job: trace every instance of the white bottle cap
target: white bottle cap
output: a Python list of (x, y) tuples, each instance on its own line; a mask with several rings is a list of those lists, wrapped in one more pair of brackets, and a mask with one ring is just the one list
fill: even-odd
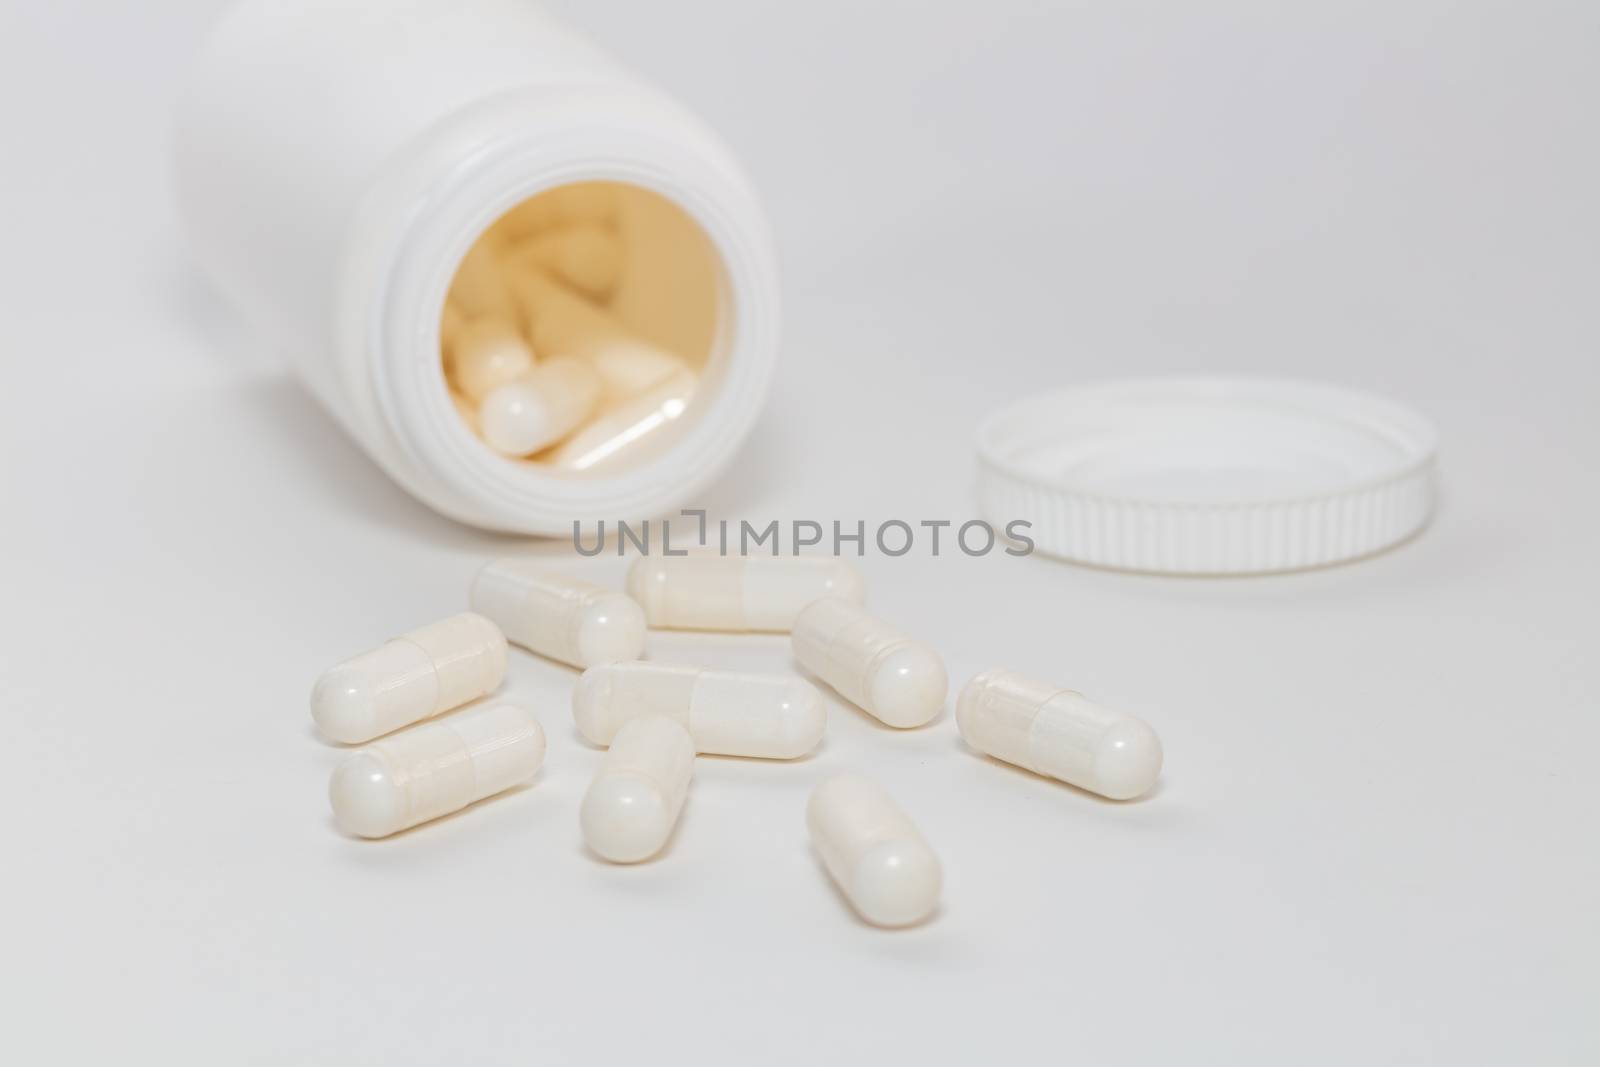
[(1423, 527), (1433, 511), (1436, 432), (1429, 421), (1409, 408), (1378, 396), (1317, 383), (1222, 378), (1145, 380), (1086, 386), (1033, 397), (985, 418), (977, 434), (980, 512), (1001, 532), (1014, 520), (1026, 520), (1038, 551), (1075, 561), (1118, 569), (1181, 574), (1242, 574), (1302, 569), (1363, 557), (1401, 542)]

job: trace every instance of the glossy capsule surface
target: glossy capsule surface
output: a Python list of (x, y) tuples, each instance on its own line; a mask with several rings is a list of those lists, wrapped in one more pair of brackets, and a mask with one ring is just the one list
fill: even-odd
[(936, 910), (942, 887), (942, 868), (935, 853), (905, 813), (877, 783), (857, 775), (843, 775), (825, 781), (814, 790), (806, 807), (809, 836), (824, 866), (852, 906), (866, 921), (883, 926), (905, 926), (923, 921)]
[(698, 377), (686, 369), (680, 369), (644, 392), (611, 406), (604, 406), (591, 421), (540, 458), (557, 469), (577, 472), (606, 469), (628, 458), (646, 454), (665, 438), (672, 426), (686, 413), (698, 387)]
[(1102, 708), (1075, 692), (1010, 671), (993, 669), (974, 678), (961, 690), (956, 709), (957, 726), (966, 742), (981, 753), (1116, 800), (1133, 799), (1151, 790), (1159, 775), (1164, 757), (1160, 740), (1151, 726), (1129, 714)]
[(797, 616), (791, 638), (793, 652), (801, 664), (847, 699), (891, 727), (910, 728), (927, 724), (941, 712), (949, 683), (943, 661), (932, 648), (906, 636), (857, 605), (837, 598), (827, 598), (808, 605)]
[(532, 351), (521, 336), (512, 320), (498, 317), (472, 319), (460, 327), (449, 350), (449, 358), (446, 365), (448, 375), (455, 388), (473, 403), (478, 403), (495, 390), (516, 380), (533, 370), (536, 362)]
[(687, 729), (698, 753), (780, 759), (794, 759), (813, 750), (821, 740), (826, 723), (825, 704), (816, 689), (795, 676), (718, 671), (695, 666), (639, 661), (601, 665), (585, 671), (573, 691), (574, 721), (585, 738), (597, 745), (608, 745), (625, 724), (644, 715), (665, 715)]
[(580, 825), (586, 844), (599, 856), (616, 863), (631, 863), (647, 859), (663, 849), (679, 816), (693, 772), (694, 746), (687, 729), (674, 720), (662, 715), (649, 715), (629, 720), (617, 731), (580, 808)]
[(320, 732), (332, 741), (349, 744), (364, 742), (466, 703), (494, 691), (501, 684), (507, 669), (506, 638), (492, 621), (480, 615), (463, 612), (405, 634), (327, 670), (315, 683), (310, 700), (311, 714)]
[(695, 554), (680, 556), (643, 556), (631, 566), (626, 585), (631, 596), (640, 603), (651, 626), (670, 629), (790, 632), (800, 612), (814, 601), (831, 596), (858, 605), (865, 599), (865, 586), (858, 569), (840, 558), (816, 556), (778, 557)]
[(477, 426), (484, 441), (505, 456), (526, 456), (560, 441), (579, 428), (595, 409), (600, 393), (600, 380), (589, 363), (572, 357), (557, 357), (543, 361), (522, 375), (492, 390), (484, 397), (477, 414)]
[(580, 668), (602, 663), (638, 659), (642, 652), (646, 630), (642, 609), (627, 596), (566, 575), (553, 573), (532, 562), (517, 560), (494, 560), (479, 571), (471, 587), (470, 602), (473, 610), (496, 622), (510, 642), (545, 656)]
[(393, 735), (347, 757), (333, 772), (328, 791), (336, 823), (345, 833), (366, 838), (380, 838), (451, 813), (533, 778), (545, 755), (545, 734), (530, 710), (511, 704), (496, 704), (470, 710)]
[(517, 274), (511, 281), (522, 309), (528, 338), (540, 357), (567, 356), (585, 359), (594, 366), (603, 383), (602, 403), (607, 409), (653, 388), (676, 373), (689, 373), (681, 357), (634, 334), (608, 311), (540, 271)]

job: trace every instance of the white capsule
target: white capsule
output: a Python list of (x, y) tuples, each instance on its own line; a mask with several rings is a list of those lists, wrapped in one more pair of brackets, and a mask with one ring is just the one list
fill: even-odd
[(647, 392), (602, 413), (541, 459), (559, 469), (580, 472), (604, 467), (639, 453), (661, 438), (661, 434), (687, 411), (697, 386), (697, 377), (685, 369)]
[(469, 596), (472, 609), (497, 623), (510, 642), (550, 658), (579, 667), (640, 658), (647, 628), (641, 608), (627, 596), (572, 578), (543, 570), (538, 563), (519, 560), (499, 560), (486, 565), (475, 577)]
[(694, 746), (688, 732), (678, 722), (663, 716), (646, 716), (630, 720), (617, 732), (581, 805), (580, 825), (586, 843), (599, 856), (621, 864), (641, 861), (658, 853), (666, 843), (681, 810), (693, 771)]
[(622, 272), (624, 252), (621, 240), (613, 231), (603, 225), (589, 224), (564, 227), (518, 243), (508, 252), (507, 261), (514, 269), (521, 271), (546, 270), (591, 298), (606, 299), (614, 289)]
[(590, 346), (582, 352), (582, 357), (594, 368), (602, 383), (602, 404), (608, 408), (615, 409), (665, 383), (681, 377), (692, 383), (695, 377), (679, 357), (658, 347), (632, 339), (620, 338), (607, 343)]
[(801, 610), (816, 600), (831, 596), (859, 604), (865, 599), (864, 583), (858, 570), (845, 560), (825, 556), (751, 557), (698, 553), (682, 556), (641, 557), (630, 567), (626, 590), (642, 606), (651, 627), (674, 629), (789, 632)]
[(456, 388), (471, 401), (480, 402), (488, 393), (529, 373), (535, 366), (534, 354), (513, 323), (505, 318), (492, 317), (469, 320), (458, 332), (446, 366), (449, 377)]
[(857, 912), (871, 924), (893, 927), (911, 925), (928, 918), (937, 907), (942, 886), (942, 871), (938, 858), (912, 822), (879, 785), (858, 775), (842, 775), (825, 781), (814, 790), (807, 805), (807, 823), (811, 840), (828, 872)]
[(609, 745), (624, 724), (643, 715), (664, 715), (688, 729), (698, 753), (793, 760), (816, 748), (826, 725), (825, 706), (818, 691), (794, 676), (717, 671), (694, 666), (635, 661), (602, 665), (585, 670), (573, 692), (574, 719), (582, 735), (595, 745)]
[(533, 778), (545, 755), (545, 733), (529, 710), (508, 703), (473, 709), (393, 735), (347, 757), (333, 772), (329, 792), (336, 823), (343, 832), (366, 838), (380, 838), (458, 810)]
[(480, 240), (468, 251), (459, 267), (449, 290), (448, 301), (468, 320), (486, 317), (514, 319), (517, 313), (517, 304), (507, 284), (499, 255), (499, 240), (490, 238)]
[(611, 408), (656, 387), (677, 375), (690, 373), (680, 356), (638, 337), (605, 310), (539, 271), (515, 273), (511, 285), (524, 312), (527, 334), (535, 350), (543, 356), (566, 355), (587, 359), (600, 375), (604, 386), (601, 404)]
[(520, 377), (491, 391), (485, 396), (479, 409), (479, 426), (484, 442), (506, 456), (526, 456), (557, 442), (571, 434), (593, 413), (600, 394), (600, 381), (594, 370), (585, 361), (570, 357), (556, 357), (542, 362)]
[(329, 669), (316, 682), (311, 697), (311, 714), (323, 736), (341, 743), (360, 743), (456, 707), (494, 691), (503, 680), (507, 667), (506, 639), (491, 620), (472, 613), (461, 613), (408, 633)]
[(949, 684), (943, 661), (931, 647), (908, 638), (850, 601), (832, 597), (812, 602), (796, 617), (791, 639), (794, 655), (804, 667), (836, 689), (842, 696), (892, 727), (908, 728), (927, 724), (941, 712)]
[(1130, 799), (1146, 793), (1158, 778), (1164, 757), (1160, 740), (1151, 727), (1133, 715), (1104, 709), (1074, 692), (1009, 671), (991, 670), (970, 680), (959, 695), (956, 712), (957, 725), (966, 742), (981, 753), (1113, 799)]

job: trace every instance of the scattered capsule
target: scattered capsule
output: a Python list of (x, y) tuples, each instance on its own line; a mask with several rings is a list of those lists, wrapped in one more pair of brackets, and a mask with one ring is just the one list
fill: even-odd
[(615, 288), (622, 272), (624, 252), (621, 240), (613, 231), (603, 225), (589, 224), (561, 228), (518, 243), (508, 252), (507, 261), (516, 270), (547, 270), (588, 297), (605, 300)]
[(510, 641), (538, 654), (582, 668), (604, 663), (638, 659), (642, 653), (646, 629), (643, 611), (629, 597), (568, 576), (546, 572), (536, 563), (519, 560), (493, 561), (478, 572), (470, 591), (471, 608), (495, 622)]
[(849, 700), (888, 725), (899, 728), (922, 726), (935, 718), (943, 707), (949, 681), (941, 658), (931, 647), (906, 637), (850, 601), (832, 597), (811, 602), (795, 619), (791, 640), (794, 653), (801, 664)]
[(535, 366), (534, 354), (511, 321), (497, 317), (470, 320), (459, 331), (446, 366), (454, 386), (471, 401), (481, 402), (488, 393), (529, 373)]
[(665, 715), (687, 729), (698, 753), (793, 760), (813, 750), (821, 740), (827, 719), (821, 695), (803, 680), (786, 675), (725, 672), (693, 666), (634, 661), (595, 666), (585, 671), (574, 689), (573, 708), (576, 725), (585, 738), (597, 745), (610, 745), (621, 727), (643, 715)]
[(661, 434), (686, 412), (697, 385), (696, 375), (683, 370), (644, 394), (604, 412), (561, 444), (540, 458), (556, 468), (578, 472), (599, 468), (636, 454), (661, 439)]
[(336, 823), (343, 832), (366, 838), (380, 838), (459, 810), (531, 779), (543, 761), (546, 745), (544, 732), (530, 711), (512, 704), (497, 704), (474, 709), (399, 733), (350, 755), (333, 771), (329, 792)]
[(1004, 670), (992, 670), (974, 677), (959, 694), (956, 711), (957, 726), (966, 742), (979, 752), (1118, 801), (1146, 794), (1158, 778), (1163, 760), (1161, 741), (1150, 726), (1130, 714), (1103, 709), (1075, 692)]
[(665, 716), (651, 715), (629, 720), (616, 734), (582, 802), (579, 823), (586, 843), (597, 855), (616, 863), (638, 862), (657, 854), (667, 842), (680, 812), (693, 771), (694, 745), (685, 727)]
[(397, 637), (366, 653), (332, 667), (317, 680), (311, 695), (311, 714), (321, 733), (331, 740), (347, 744), (364, 742), (469, 702), (496, 690), (508, 669), (506, 639), (491, 620), (472, 613), (461, 613)]
[(814, 790), (806, 807), (809, 835), (828, 872), (857, 912), (871, 924), (890, 927), (913, 925), (929, 917), (937, 907), (943, 882), (939, 859), (911, 821), (877, 783), (857, 775), (841, 775), (825, 781)]
[(506, 283), (499, 256), (498, 241), (490, 236), (476, 242), (463, 258), (450, 287), (448, 301), (465, 319), (492, 318), (515, 319), (518, 305)]
[(571, 435), (593, 411), (600, 395), (600, 380), (588, 362), (571, 357), (556, 357), (544, 361), (513, 381), (495, 388), (484, 397), (478, 412), (480, 431), (484, 441), (506, 456), (527, 456)]
[(693, 554), (682, 556), (641, 557), (632, 565), (627, 578), (627, 592), (642, 606), (650, 626), (671, 629), (789, 632), (801, 610), (816, 600), (833, 596), (859, 605), (865, 598), (865, 586), (858, 570), (842, 558), (818, 556), (754, 557)]

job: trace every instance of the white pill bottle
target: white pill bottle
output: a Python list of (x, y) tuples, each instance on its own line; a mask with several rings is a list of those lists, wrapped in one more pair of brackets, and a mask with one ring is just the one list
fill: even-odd
[[(315, 396), (390, 476), (433, 509), (471, 525), (513, 532), (559, 535), (578, 521), (650, 517), (687, 505), (732, 459), (754, 423), (769, 386), (777, 345), (777, 277), (765, 220), (751, 188), (727, 150), (687, 111), (550, 19), (529, 0), (245, 0), (222, 22), (204, 49), (180, 107), (175, 157), (181, 211), (200, 265), (259, 332), (284, 354)], [(614, 221), (626, 253), (609, 311), (635, 335), (682, 355), (699, 383), (678, 418), (592, 470), (574, 471), (496, 454), (478, 438), (453, 404), (440, 359), (442, 316), (452, 277), (469, 249), (499, 218), (537, 198), (594, 182), (618, 191), (625, 205)]]

